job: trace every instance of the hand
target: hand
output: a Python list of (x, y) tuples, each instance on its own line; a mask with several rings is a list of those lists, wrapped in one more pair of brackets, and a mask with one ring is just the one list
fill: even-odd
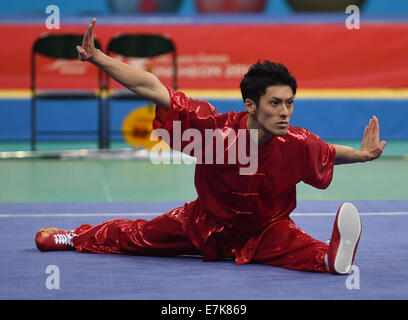
[(87, 61), (92, 60), (96, 52), (94, 45), (93, 29), (95, 24), (96, 20), (94, 17), (85, 32), (83, 39), (82, 46), (77, 46), (76, 48), (78, 52), (79, 56), (80, 61)]
[(375, 115), (369, 122), (369, 123), (365, 128), (360, 150), (366, 153), (367, 157), (367, 160), (373, 160), (379, 157), (382, 153), (386, 145), (386, 141), (381, 141), (380, 143), (379, 136), (380, 131), (379, 124), (378, 120)]

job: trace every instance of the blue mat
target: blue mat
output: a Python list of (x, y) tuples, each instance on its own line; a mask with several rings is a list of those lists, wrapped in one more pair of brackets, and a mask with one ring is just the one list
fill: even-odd
[[(361, 213), (363, 231), (355, 261), (355, 270), (348, 276), (292, 271), (277, 267), (251, 264), (237, 265), (232, 261), (203, 262), (200, 257), (183, 257), (169, 258), (134, 256), (85, 254), (68, 251), (42, 253), (35, 248), (34, 235), (39, 228), (50, 226), (73, 228), (83, 223), (96, 224), (120, 216), (150, 219), (182, 203), (129, 203), (17, 204), (11, 203), (0, 204), (0, 284), (0, 299), (5, 300), (96, 300), (106, 299), (115, 300), (247, 300), (305, 299), (343, 300), (358, 299), (400, 300), (408, 298), (408, 260), (406, 256), (408, 245), (405, 226), (408, 219), (408, 201), (360, 201), (355, 203)], [(325, 241), (330, 238), (335, 213), (340, 202), (334, 201), (301, 201), (292, 216), (297, 225), (313, 237)], [(45, 272), (51, 266), (57, 266), (59, 273), (59, 289), (49, 289), (49, 277), (57, 274)]]

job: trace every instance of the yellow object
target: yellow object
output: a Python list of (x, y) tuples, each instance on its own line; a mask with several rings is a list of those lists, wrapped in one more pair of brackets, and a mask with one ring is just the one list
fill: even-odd
[[(122, 133), (125, 141), (130, 145), (134, 147), (143, 147), (150, 150), (158, 143), (164, 143), (163, 141), (159, 141), (153, 132), (153, 125), (152, 123), (155, 116), (155, 108), (153, 104), (149, 104), (149, 105), (137, 108), (131, 111), (125, 118), (122, 123)], [(156, 139), (151, 139), (151, 137), (156, 137)], [(163, 146), (161, 149), (164, 150)]]
[[(351, 99), (355, 98), (360, 99), (408, 99), (408, 88), (361, 88), (355, 89), (351, 88), (313, 89), (305, 89), (299, 88), (296, 97), (298, 98), (313, 99), (325, 99), (329, 98), (334, 99)], [(192, 98), (203, 99), (242, 99), (240, 90), (234, 89), (193, 89), (183, 88), (179, 90)], [(0, 89), (0, 99), (26, 99), (31, 97), (31, 91), (26, 89), (8, 89), (4, 90)], [(100, 92), (104, 97), (108, 95), (108, 92)]]

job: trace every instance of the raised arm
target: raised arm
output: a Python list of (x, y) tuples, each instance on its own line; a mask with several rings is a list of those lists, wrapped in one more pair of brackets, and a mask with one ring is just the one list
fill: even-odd
[(336, 153), (335, 160), (335, 164), (345, 164), (350, 163), (370, 161), (378, 158), (382, 153), (386, 145), (386, 141), (380, 141), (379, 137), (380, 133), (380, 129), (378, 119), (374, 116), (369, 122), (369, 123), (365, 128), (360, 150), (357, 150), (351, 147), (338, 145), (335, 145)]
[(95, 48), (94, 45), (93, 29), (96, 21), (95, 17), (88, 26), (83, 38), (83, 42), (81, 46), (77, 46), (80, 61), (88, 61), (96, 66), (105, 72), (114, 79), (130, 90), (142, 97), (152, 101), (157, 104), (167, 109), (170, 105), (170, 95), (167, 89), (156, 76), (149, 72), (143, 70), (139, 70), (127, 64), (106, 55), (100, 50)]

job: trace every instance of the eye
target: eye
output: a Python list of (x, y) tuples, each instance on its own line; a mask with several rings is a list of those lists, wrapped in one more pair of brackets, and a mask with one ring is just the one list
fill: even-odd
[(294, 102), (293, 100), (289, 100), (288, 102), (287, 100), (287, 105), (289, 106), (293, 106)]

